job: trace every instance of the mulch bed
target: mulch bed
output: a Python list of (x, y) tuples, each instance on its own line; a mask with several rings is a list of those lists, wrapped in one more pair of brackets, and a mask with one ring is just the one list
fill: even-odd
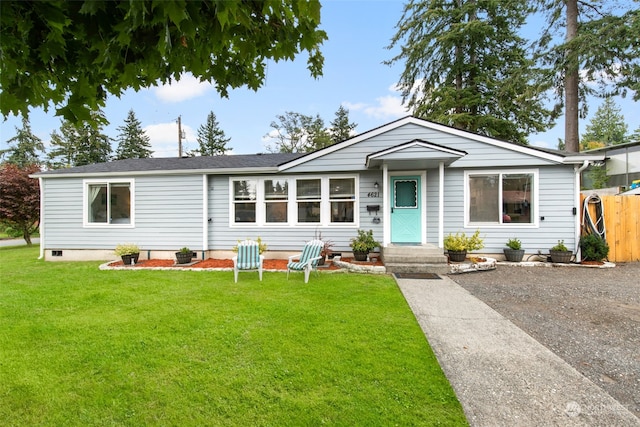
[[(175, 268), (233, 268), (233, 261), (230, 259), (218, 259), (211, 258), (191, 264), (179, 265), (172, 259), (161, 259), (141, 260), (130, 268), (174, 267)], [(281, 270), (286, 271), (288, 259), (265, 259), (263, 263), (263, 268), (267, 270)], [(383, 264), (379, 259), (375, 262), (361, 262), (355, 261), (351, 258), (341, 258), (342, 261), (359, 265), (382, 266)], [(319, 266), (319, 270), (339, 270), (340, 268), (328, 260), (324, 266)], [(119, 267), (124, 266), (123, 261), (114, 261), (108, 265), (114, 267)]]

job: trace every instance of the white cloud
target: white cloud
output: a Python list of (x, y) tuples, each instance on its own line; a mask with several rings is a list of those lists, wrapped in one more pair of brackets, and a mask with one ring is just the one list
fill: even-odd
[(208, 82), (201, 82), (190, 74), (184, 74), (179, 81), (174, 81), (170, 84), (167, 84), (160, 86), (154, 90), (156, 97), (162, 101), (170, 103), (179, 102), (198, 97), (203, 95), (212, 89), (212, 85)]
[(392, 94), (376, 98), (373, 104), (362, 102), (357, 103), (343, 102), (343, 105), (350, 110), (357, 111), (361, 111), (368, 116), (378, 119), (388, 120), (406, 116), (408, 112), (407, 108), (402, 105), (402, 98), (398, 93), (398, 89), (395, 84), (387, 88)]
[[(144, 130), (150, 139), (153, 152), (153, 157), (178, 157), (178, 127), (176, 122), (170, 122), (168, 123), (163, 123), (146, 126)], [(183, 149), (183, 156), (189, 150), (197, 149), (197, 136), (191, 127), (182, 124), (182, 128), (185, 137), (182, 141)]]

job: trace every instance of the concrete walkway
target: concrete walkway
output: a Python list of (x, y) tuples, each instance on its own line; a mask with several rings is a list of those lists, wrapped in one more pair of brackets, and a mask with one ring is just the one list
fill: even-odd
[(556, 355), (446, 276), (439, 280), (395, 279), (417, 319), (463, 407), (469, 423), (474, 426), (640, 426), (640, 420), (618, 402)]

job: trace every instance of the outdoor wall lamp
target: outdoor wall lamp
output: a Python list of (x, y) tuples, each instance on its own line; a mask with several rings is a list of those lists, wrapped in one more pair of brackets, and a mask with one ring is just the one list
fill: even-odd
[(374, 188), (377, 189), (379, 188), (379, 185), (377, 181), (374, 183)]

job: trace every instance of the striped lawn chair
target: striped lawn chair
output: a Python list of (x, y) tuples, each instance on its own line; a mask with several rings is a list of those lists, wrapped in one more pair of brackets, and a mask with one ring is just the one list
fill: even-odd
[(237, 284), (239, 270), (240, 271), (258, 271), (260, 281), (262, 281), (263, 265), (264, 256), (259, 254), (259, 246), (258, 242), (251, 240), (245, 240), (238, 243), (237, 247), (238, 249), (237, 255), (233, 257), (234, 271), (234, 279)]
[(311, 240), (305, 244), (302, 253), (290, 256), (287, 266), (287, 278), (288, 280), (290, 270), (299, 271), (304, 271), (305, 275), (305, 283), (308, 283), (309, 276), (311, 271), (315, 270), (317, 274), (317, 267), (318, 261), (322, 258), (321, 253), (324, 247), (324, 242), (320, 240)]

